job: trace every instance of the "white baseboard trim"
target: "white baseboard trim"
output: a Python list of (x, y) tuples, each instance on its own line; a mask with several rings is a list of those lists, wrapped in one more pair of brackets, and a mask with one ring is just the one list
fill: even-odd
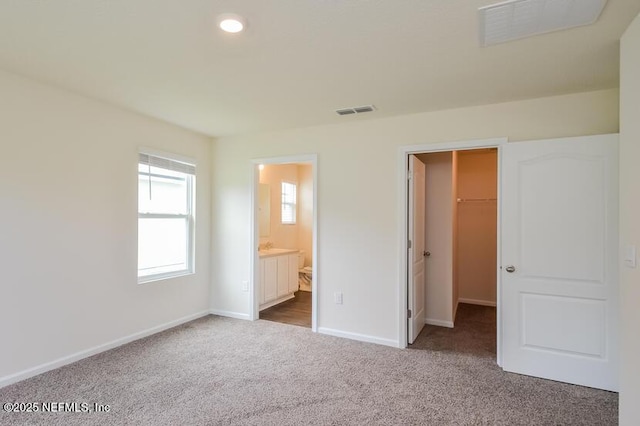
[(318, 327), (317, 331), (319, 334), (323, 334), (359, 341), (394, 347), (399, 348), (399, 342), (395, 340), (381, 338), (379, 337), (355, 333), (332, 329), (324, 327)]
[(163, 331), (205, 316), (209, 315), (210, 311), (202, 311), (145, 330), (96, 346), (72, 354), (7, 376), (0, 377), (0, 388), (7, 386), (54, 369), (58, 368), (97, 354)]
[(211, 309), (209, 313), (215, 315), (227, 317), (244, 320), (250, 320), (250, 318), (249, 314), (235, 312), (222, 310), (215, 309)]
[(459, 298), (458, 303), (474, 304), (475, 305), (488, 306), (495, 307), (497, 306), (496, 302), (492, 301), (480, 300), (477, 299)]
[(454, 323), (451, 321), (446, 321), (426, 318), (425, 320), (425, 324), (439, 326), (443, 327), (454, 328)]

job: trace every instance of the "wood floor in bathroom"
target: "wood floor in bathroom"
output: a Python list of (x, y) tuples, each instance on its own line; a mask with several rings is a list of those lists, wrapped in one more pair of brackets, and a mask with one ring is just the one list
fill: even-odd
[(311, 328), (311, 317), (312, 309), (311, 298), (312, 292), (298, 291), (293, 299), (284, 302), (260, 312), (259, 319), (306, 327)]

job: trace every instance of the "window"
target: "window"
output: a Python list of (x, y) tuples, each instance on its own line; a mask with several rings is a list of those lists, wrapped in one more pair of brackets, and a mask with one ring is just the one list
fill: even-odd
[(296, 224), (296, 184), (291, 183), (287, 182), (282, 182), (281, 217), (281, 224)]
[(194, 272), (193, 252), (195, 193), (195, 165), (185, 162), (144, 153), (140, 153), (138, 168), (138, 283), (187, 274)]

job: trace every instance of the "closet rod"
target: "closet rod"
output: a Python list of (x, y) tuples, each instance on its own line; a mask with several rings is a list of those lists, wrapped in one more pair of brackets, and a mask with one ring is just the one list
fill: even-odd
[(482, 202), (497, 201), (497, 199), (495, 198), (485, 198), (471, 199), (467, 199), (457, 198), (457, 201), (458, 203), (463, 202)]

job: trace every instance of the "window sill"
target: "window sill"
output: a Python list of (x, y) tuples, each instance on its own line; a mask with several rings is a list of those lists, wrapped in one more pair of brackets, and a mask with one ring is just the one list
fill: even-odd
[(158, 281), (162, 281), (166, 280), (196, 274), (192, 271), (178, 271), (176, 272), (152, 275), (143, 277), (138, 277), (138, 284), (145, 284)]

